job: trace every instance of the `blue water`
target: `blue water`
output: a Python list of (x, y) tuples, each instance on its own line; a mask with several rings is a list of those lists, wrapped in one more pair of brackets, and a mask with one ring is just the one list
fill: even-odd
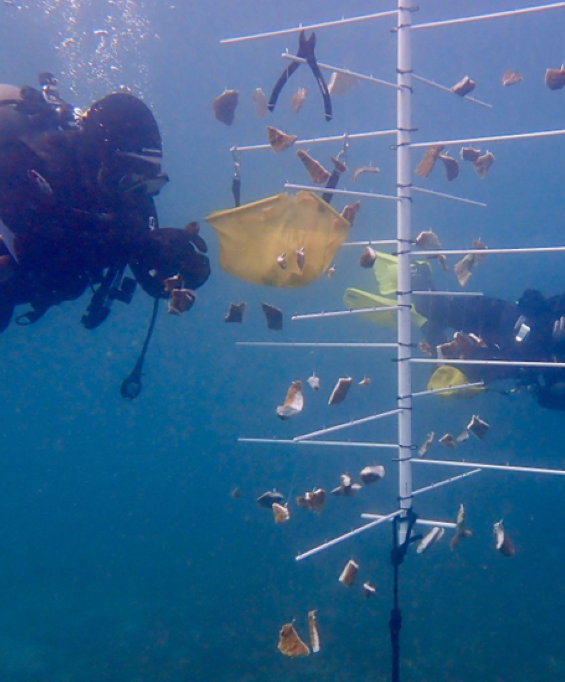
[[(359, 450), (240, 445), (237, 436), (292, 436), (394, 406), (395, 368), (384, 351), (236, 349), (236, 340), (392, 341), (392, 333), (357, 318), (289, 323), (290, 313), (340, 309), (345, 286), (373, 287), (371, 274), (358, 268), (355, 248), (339, 254), (336, 276), (299, 291), (273, 290), (238, 281), (220, 270), (216, 235), (203, 225), (214, 271), (192, 311), (182, 318), (160, 315), (148, 358), (143, 392), (137, 401), (125, 404), (117, 390), (138, 356), (152, 301), (140, 291), (128, 308), (117, 303), (109, 320), (93, 333), (79, 325), (87, 298), (55, 308), (31, 328), (10, 327), (0, 340), (0, 678), (6, 682), (151, 682), (155, 681), (234, 682), (379, 681), (389, 679), (388, 619), (391, 604), (390, 529), (383, 526), (297, 565), (294, 555), (360, 524), (363, 511), (386, 512), (395, 508), (396, 474), (390, 455)], [(232, 205), (230, 145), (263, 142), (265, 122), (255, 119), (250, 95), (257, 86), (268, 93), (283, 67), (280, 52), (297, 48), (293, 36), (222, 48), (220, 38), (390, 9), (386, 2), (189, 2), (184, 0), (18, 0), (0, 5), (0, 82), (34, 84), (40, 70), (61, 74), (61, 93), (81, 107), (124, 84), (147, 100), (159, 121), (165, 145), (165, 169), (173, 180), (157, 199), (162, 224), (178, 226)], [(559, 478), (490, 472), (418, 498), (419, 514), (449, 520), (463, 501), (475, 536), (451, 554), (447, 541), (420, 557), (412, 552), (401, 570), (402, 679), (459, 682), (558, 682), (565, 679), (563, 600), (563, 483)], [(424, 141), (564, 127), (565, 94), (544, 87), (543, 72), (565, 60), (565, 14), (561, 11), (414, 33), (415, 71), (450, 86), (467, 73), (479, 84), (476, 96), (496, 106), (491, 111), (419, 84), (415, 84), (415, 138)], [(439, 168), (421, 185), (488, 203), (487, 210), (419, 195), (413, 202), (414, 230), (434, 229), (446, 248), (466, 248), (477, 236), (492, 247), (563, 244), (563, 140), (557, 138), (491, 145), (497, 161), (483, 182), (466, 165), (456, 181), (448, 184)], [(467, 442), (456, 454), (471, 459), (565, 468), (562, 414), (544, 412), (527, 394), (505, 398), (491, 394), (466, 402), (425, 398), (414, 409), (414, 438), (420, 442), (429, 430), (458, 432), (474, 412), (492, 424), (487, 440)], [(313, 78), (301, 67), (269, 123), (303, 137), (394, 128), (395, 93), (365, 84), (334, 102), (335, 120), (326, 125)], [(387, 20), (319, 31), (317, 53), (320, 61), (394, 80), (395, 40)], [(512, 300), (532, 285), (549, 295), (564, 291), (562, 255), (490, 257), (474, 274), (469, 288)], [(331, 499), (319, 517), (293, 507), (291, 522), (279, 527), (254, 499), (267, 489), (301, 493), (313, 486), (336, 487), (340, 474), (378, 461), (387, 467), (386, 480), (351, 499)], [(244, 156), (242, 199), (247, 202), (280, 192), (285, 180), (308, 181), (292, 152), (275, 156), (269, 151)], [(378, 164), (382, 174), (358, 180), (360, 190), (394, 193), (394, 156), (385, 140), (351, 144), (349, 165)], [(323, 651), (305, 659), (287, 660), (276, 649), (279, 626), (295, 618), (298, 631), (306, 638), (308, 609), (317, 608)], [(292, 379), (306, 379), (314, 369), (323, 381), (319, 396), (307, 390), (304, 414), (282, 424), (273, 413)], [(351, 237), (392, 238), (395, 214), (390, 204), (365, 200)], [(414, 22), (515, 7), (515, 2), (424, 2)], [(339, 584), (336, 577), (351, 556), (378, 590), (371, 601)], [(211, 104), (226, 86), (241, 91), (235, 124), (229, 129), (213, 119)], [(374, 379), (368, 391), (354, 390), (343, 406), (328, 408), (325, 397), (338, 376)], [(494, 551), (490, 527), (501, 517), (516, 543), (517, 556), (507, 560)], [(357, 440), (395, 441), (395, 422), (377, 422), (346, 434)], [(283, 307), (288, 323), (277, 336), (265, 330), (259, 304), (264, 301)], [(231, 300), (249, 303), (244, 326), (222, 322)], [(449, 475), (451, 470), (419, 467), (414, 472), (417, 487)], [(290, 92), (300, 85), (310, 90), (303, 110), (297, 117), (289, 106)], [(506, 68), (521, 71), (525, 82), (504, 90), (499, 81)], [(416, 387), (424, 388), (429, 372), (419, 366), (414, 373)], [(114, 40), (101, 44), (94, 31), (109, 27)], [(453, 276), (437, 273), (438, 284), (454, 288)], [(311, 149), (322, 160), (340, 146)], [(237, 484), (243, 495), (236, 501), (228, 493)]]

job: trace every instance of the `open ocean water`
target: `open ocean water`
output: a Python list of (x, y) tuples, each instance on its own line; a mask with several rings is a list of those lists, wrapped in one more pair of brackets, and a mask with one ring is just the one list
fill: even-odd
[[(88, 298), (56, 307), (31, 328), (10, 327), (0, 338), (0, 681), (5, 682), (311, 682), (380, 682), (390, 679), (389, 613), (392, 601), (391, 527), (380, 527), (298, 564), (294, 555), (361, 524), (361, 512), (387, 513), (396, 507), (396, 471), (390, 452), (237, 444), (238, 436), (286, 438), (395, 406), (395, 366), (383, 350), (250, 349), (235, 346), (236, 340), (327, 341), (391, 341), (394, 333), (356, 317), (290, 323), (290, 314), (341, 309), (345, 287), (374, 288), (372, 272), (359, 269), (356, 248), (338, 253), (336, 275), (301, 290), (269, 289), (238, 280), (220, 270), (216, 236), (203, 220), (213, 210), (233, 207), (231, 146), (264, 142), (266, 122), (304, 138), (395, 127), (395, 92), (365, 83), (334, 101), (334, 121), (325, 124), (319, 93), (308, 69), (301, 67), (283, 92), (275, 114), (256, 120), (250, 94), (259, 86), (268, 94), (283, 67), (282, 51), (296, 51), (297, 35), (223, 47), (219, 39), (391, 9), (383, 0), (285, 2), (209, 0), (5, 0), (0, 6), (0, 82), (34, 85), (41, 70), (59, 74), (62, 97), (82, 107), (124, 85), (146, 100), (160, 123), (170, 183), (156, 200), (161, 224), (181, 227), (190, 220), (200, 220), (214, 269), (193, 310), (181, 318), (160, 314), (146, 365), (143, 392), (135, 402), (123, 402), (118, 387), (135, 362), (151, 312), (151, 300), (140, 290), (129, 307), (116, 303), (107, 322), (91, 333), (79, 324)], [(402, 679), (408, 682), (561, 682), (565, 680), (564, 481), (557, 477), (486, 472), (417, 499), (417, 511), (427, 517), (451, 520), (464, 502), (473, 536), (452, 553), (446, 540), (422, 556), (411, 551), (400, 573)], [(565, 122), (565, 93), (545, 88), (544, 71), (565, 61), (565, 9), (414, 33), (414, 69), (449, 87), (467, 74), (478, 83), (475, 96), (495, 106), (491, 111), (416, 82), (414, 89), (414, 138), (422, 141), (562, 128)], [(419, 185), (488, 203), (488, 209), (417, 195), (413, 205), (413, 233), (433, 228), (446, 248), (465, 248), (478, 236), (490, 247), (564, 245), (564, 138), (491, 144), (496, 161), (483, 182), (467, 164), (456, 181), (448, 184), (441, 167)], [(458, 432), (474, 412), (492, 425), (486, 440), (463, 443), (455, 455), (480, 461), (565, 468), (565, 414), (543, 411), (531, 396), (486, 394), (468, 402), (425, 397), (414, 409), (414, 439), (421, 443), (429, 430)], [(318, 31), (318, 60), (394, 81), (395, 39), (391, 18)], [(469, 288), (513, 301), (529, 286), (551, 295), (565, 291), (563, 255), (492, 256), (474, 273)], [(350, 499), (330, 498), (322, 515), (310, 515), (291, 502), (291, 521), (279, 527), (254, 498), (273, 487), (293, 496), (313, 487), (335, 488), (341, 474), (374, 463), (386, 465), (386, 479)], [(281, 192), (285, 181), (310, 181), (292, 150), (280, 155), (267, 151), (243, 156), (242, 202), (254, 201)], [(348, 166), (376, 164), (382, 173), (362, 176), (355, 189), (392, 194), (395, 190), (395, 157), (388, 138), (351, 143)], [(323, 650), (302, 660), (283, 657), (277, 649), (279, 626), (292, 620), (305, 639), (309, 609), (317, 609)], [(414, 22), (514, 8), (515, 0), (422, 1)], [(351, 239), (394, 237), (395, 204), (364, 199)], [(307, 378), (314, 370), (323, 382), (319, 395), (305, 386), (306, 409), (296, 419), (281, 423), (274, 414), (291, 380)], [(230, 128), (213, 119), (211, 102), (227, 87), (241, 91), (235, 122)], [(343, 405), (328, 408), (326, 398), (338, 376), (372, 377), (371, 388), (354, 390)], [(336, 579), (351, 556), (378, 591), (374, 598), (365, 600), (358, 585), (348, 591)], [(394, 442), (397, 426), (393, 418), (346, 432), (345, 438)], [(517, 547), (516, 556), (507, 560), (493, 549), (492, 524), (502, 518)], [(283, 308), (286, 328), (279, 333), (266, 331), (260, 308), (263, 300)], [(448, 476), (450, 469), (414, 466), (416, 488)], [(223, 322), (231, 300), (249, 304), (243, 326)], [(290, 96), (301, 85), (309, 95), (299, 116), (291, 110)], [(509, 68), (523, 73), (523, 83), (502, 89), (501, 74)], [(312, 147), (312, 153), (323, 162), (341, 149), (339, 144)], [(424, 389), (430, 370), (414, 369), (415, 389)], [(436, 272), (438, 286), (455, 288), (454, 274)], [(241, 499), (229, 497), (234, 485), (241, 488)]]

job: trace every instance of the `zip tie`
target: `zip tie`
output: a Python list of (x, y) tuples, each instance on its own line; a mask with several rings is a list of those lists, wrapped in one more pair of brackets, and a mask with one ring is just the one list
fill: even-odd
[(397, 497), (397, 501), (401, 501), (413, 499), (413, 495), (408, 495), (410, 496), (399, 496)]
[(401, 342), (397, 342), (397, 345), (402, 347), (413, 348), (417, 348), (418, 346), (417, 344), (413, 343), (409, 343), (409, 344)]
[(417, 132), (419, 129), (415, 127), (409, 128), (405, 128), (397, 127), (397, 131), (406, 132)]
[[(411, 188), (413, 187), (412, 183), (407, 184), (397, 183), (396, 186), (398, 188)], [(409, 241), (407, 240), (397, 240), (400, 241)]]
[(400, 11), (407, 11), (411, 13), (412, 13), (416, 12), (420, 10), (420, 7), (418, 6), (407, 7), (399, 6), (397, 9)]
[(398, 401), (401, 400), (410, 399), (414, 396), (411, 394), (409, 394), (405, 396), (397, 396), (396, 400)]

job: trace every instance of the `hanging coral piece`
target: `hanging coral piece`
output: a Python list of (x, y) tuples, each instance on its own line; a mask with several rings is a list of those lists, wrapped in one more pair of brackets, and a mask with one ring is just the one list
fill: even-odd
[(340, 216), (345, 219), (349, 223), (350, 227), (354, 226), (355, 219), (360, 207), (361, 202), (358, 200), (353, 204), (345, 206)]
[(428, 434), (426, 439), (423, 443), (418, 450), (418, 455), (421, 457), (425, 457), (432, 445), (435, 439), (435, 432), (432, 431)]
[(306, 99), (307, 95), (307, 90), (304, 88), (299, 88), (296, 93), (292, 95), (291, 101), (291, 105), (295, 113), (299, 113)]
[(366, 247), (361, 256), (359, 262), (360, 266), (367, 269), (372, 268), (377, 258), (377, 254), (375, 250), (368, 246)]
[(351, 587), (354, 583), (357, 574), (359, 569), (359, 565), (352, 559), (348, 561), (348, 562), (339, 577), (339, 581), (347, 587)]
[(448, 448), (452, 449), (456, 447), (456, 443), (454, 438), (452, 434), (448, 433), (447, 433), (439, 439), (439, 443), (443, 445)]
[(294, 628), (292, 623), (283, 624), (279, 633), (279, 639), (278, 648), (281, 652), (283, 654), (290, 657), (295, 657), (306, 656), (310, 654), (310, 648), (302, 641)]
[(450, 548), (453, 552), (463, 538), (468, 538), (472, 536), (472, 532), (466, 528), (465, 513), (465, 509), (463, 504), (461, 504), (458, 511), (456, 523), (456, 527), (455, 534), (450, 542)]
[(353, 169), (352, 179), (354, 183), (362, 174), (368, 173), (375, 174), (380, 174), (380, 168), (370, 165), (366, 165), (368, 166), (357, 167)]
[(294, 144), (297, 139), (297, 135), (289, 135), (271, 126), (267, 126), (267, 139), (273, 150), (273, 151), (278, 152), (283, 151)]
[(418, 166), (416, 167), (415, 172), (418, 175), (422, 177), (428, 177), (433, 169), (434, 166), (440, 153), (444, 149), (444, 145), (434, 145), (427, 150)]
[(366, 466), (361, 470), (360, 475), (361, 481), (366, 485), (377, 482), (383, 479), (385, 475), (385, 469), (382, 465)]
[(275, 523), (283, 523), (287, 522), (290, 518), (290, 512), (287, 507), (276, 502), (272, 503), (272, 509), (274, 517)]
[(457, 277), (459, 283), (461, 287), (465, 287), (472, 274), (472, 270), (475, 264), (475, 256), (472, 254), (468, 254), (454, 266), (454, 270)]
[(308, 611), (309, 636), (311, 647), (313, 653), (318, 653), (320, 650), (320, 641), (318, 628), (316, 614), (316, 610)]
[(230, 307), (228, 312), (224, 319), (226, 322), (235, 323), (242, 323), (247, 304), (244, 301), (239, 303), (230, 303)]
[(313, 491), (307, 491), (303, 496), (299, 496), (296, 498), (296, 502), (299, 507), (318, 513), (322, 511), (325, 503), (326, 493), (324, 489), (315, 487)]
[(282, 330), (283, 326), (283, 315), (281, 310), (271, 305), (266, 303), (262, 303), (262, 308), (266, 321), (268, 329), (275, 330)]
[(302, 391), (302, 382), (299, 380), (292, 382), (289, 388), (283, 405), (276, 408), (276, 413), (281, 420), (287, 420), (295, 416), (301, 412), (304, 405), (304, 401)]
[(331, 173), (324, 168), (320, 163), (311, 157), (308, 153), (301, 149), (298, 149), (296, 154), (305, 166), (313, 182), (317, 184), (323, 184), (331, 177)]
[(475, 163), (481, 155), (480, 151), (473, 148), (467, 147), (463, 147), (460, 151), (460, 156), (463, 161), (467, 161)]
[(233, 124), (239, 96), (239, 90), (226, 90), (213, 101), (213, 109), (215, 118), (229, 126)]
[(495, 538), (495, 547), (501, 554), (507, 557), (511, 557), (515, 555), (515, 548), (512, 542), (508, 536), (503, 526), (503, 521), (501, 520), (493, 525), (493, 531)]
[(195, 295), (191, 290), (182, 288), (183, 289), (173, 289), (170, 295), (168, 311), (169, 314), (180, 315), (191, 309), (196, 299)]
[(491, 152), (487, 152), (486, 154), (481, 156), (474, 162), (474, 166), (475, 170), (481, 179), (484, 179), (495, 160), (494, 156)]
[(473, 415), (471, 420), (467, 426), (467, 430), (481, 440), (485, 437), (490, 427), (488, 423), (480, 419), (477, 415)]
[(328, 85), (328, 91), (331, 96), (345, 94), (359, 83), (359, 79), (354, 76), (338, 72), (333, 72)]
[(547, 87), (551, 90), (558, 90), (562, 89), (565, 85), (565, 65), (562, 65), (560, 69), (556, 69), (548, 68), (545, 74), (545, 83)]
[(320, 387), (320, 379), (314, 373), (308, 378), (307, 382), (311, 388), (315, 391), (318, 391)]
[(422, 553), (438, 542), (444, 537), (445, 533), (445, 529), (435, 526), (420, 542), (416, 550), (418, 554)]
[(345, 378), (340, 378), (337, 382), (330, 396), (328, 403), (329, 405), (333, 405), (338, 404), (344, 401), (351, 386), (353, 381), (351, 377)]
[(520, 73), (510, 70), (504, 72), (502, 79), (502, 83), (503, 87), (506, 87), (517, 84), (523, 81), (523, 77)]
[(416, 237), (415, 242), (416, 246), (423, 250), (438, 250), (442, 248), (441, 244), (437, 235), (432, 231), (423, 231)]
[(452, 92), (462, 97), (466, 96), (476, 88), (476, 83), (471, 79), (467, 76), (462, 79), (451, 88)]
[(252, 99), (255, 109), (256, 117), (261, 119), (266, 117), (268, 112), (267, 99), (265, 94), (260, 87), (254, 90), (252, 95)]
[(456, 159), (452, 158), (447, 154), (439, 154), (438, 157), (444, 164), (447, 180), (451, 181), (458, 177), (459, 171), (459, 165)]

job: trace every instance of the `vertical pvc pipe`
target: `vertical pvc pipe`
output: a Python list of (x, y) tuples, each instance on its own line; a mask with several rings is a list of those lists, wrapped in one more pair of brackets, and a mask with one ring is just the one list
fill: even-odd
[[(411, 392), (411, 305), (412, 301), (410, 257), (411, 243), (411, 156), (410, 152), (411, 134), (412, 83), (411, 18), (412, 0), (398, 0), (397, 64), (397, 143), (397, 234), (398, 269), (397, 274), (397, 301), (399, 308), (397, 315), (398, 350), (397, 355), (398, 405), (401, 410), (398, 415), (399, 469), (398, 473), (399, 491), (399, 506), (403, 511), (399, 521), (405, 518), (412, 505), (412, 477), (411, 462), (412, 428), (411, 411), (412, 405)], [(399, 535), (398, 540), (401, 545), (406, 538), (407, 524), (401, 522), (398, 527)]]

